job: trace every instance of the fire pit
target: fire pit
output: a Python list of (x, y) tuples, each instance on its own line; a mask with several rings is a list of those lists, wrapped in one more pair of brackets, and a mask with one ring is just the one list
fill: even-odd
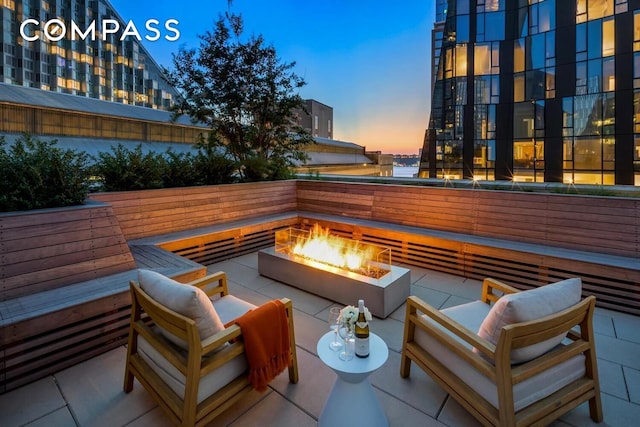
[(409, 295), (410, 281), (410, 270), (391, 265), (391, 252), (389, 248), (344, 238), (330, 233), (329, 229), (322, 228), (316, 224), (311, 230), (288, 228), (276, 232), (274, 247), (258, 251), (258, 268), (260, 274), (290, 285), (346, 305), (355, 305), (358, 299), (364, 299), (371, 313), (378, 317), (385, 318), (405, 301)]

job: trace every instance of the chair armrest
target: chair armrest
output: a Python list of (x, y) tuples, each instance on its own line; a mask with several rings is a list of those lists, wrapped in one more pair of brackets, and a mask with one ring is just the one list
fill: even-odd
[(203, 356), (217, 349), (224, 344), (241, 336), (242, 332), (240, 327), (236, 325), (232, 325), (206, 339), (201, 342)]
[[(519, 290), (513, 287), (492, 278), (486, 278), (483, 280), (482, 295), (481, 300), (486, 303), (489, 304), (498, 300), (503, 295), (515, 293), (519, 292)], [(502, 293), (501, 295), (496, 295), (493, 291), (498, 291)]]
[(208, 297), (211, 297), (218, 293), (221, 297), (229, 294), (228, 289), (226, 273), (222, 271), (217, 272), (195, 280), (188, 283), (190, 285), (198, 287), (206, 293)]
[(414, 325), (435, 338), (482, 373), (491, 379), (495, 379), (495, 371), (494, 366), (478, 354), (466, 347), (444, 331), (432, 323), (427, 321), (416, 313), (421, 312), (457, 337), (476, 348), (490, 359), (495, 360), (495, 345), (480, 337), (475, 333), (415, 296), (410, 296), (407, 300), (407, 321)]

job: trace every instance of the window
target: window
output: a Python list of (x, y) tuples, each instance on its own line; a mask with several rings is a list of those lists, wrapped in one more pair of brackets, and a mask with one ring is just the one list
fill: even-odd
[(499, 65), (499, 45), (498, 41), (493, 43), (477, 43), (474, 48), (474, 75), (499, 74), (500, 70)]
[(634, 80), (633, 87), (636, 88), (640, 88), (640, 52), (634, 52)]
[(471, 13), (470, 12), (470, 4), (469, 0), (457, 0), (456, 9), (456, 15), (467, 14)]
[(317, 115), (314, 115), (314, 129), (317, 130), (318, 130), (319, 126), (319, 119)]
[(525, 39), (523, 38), (514, 40), (514, 72), (518, 73), (525, 70)]
[(633, 50), (637, 52), (638, 51), (640, 51), (640, 10), (636, 10), (635, 12), (634, 10), (634, 22), (633, 26), (634, 30), (634, 37)]
[(456, 41), (459, 43), (466, 43), (470, 41), (469, 34), (469, 15), (460, 15), (456, 17)]
[(605, 57), (614, 55), (615, 51), (615, 22), (613, 17), (609, 19), (603, 20), (602, 27), (602, 56)]
[(457, 45), (455, 48), (455, 76), (458, 77), (467, 76), (467, 45)]

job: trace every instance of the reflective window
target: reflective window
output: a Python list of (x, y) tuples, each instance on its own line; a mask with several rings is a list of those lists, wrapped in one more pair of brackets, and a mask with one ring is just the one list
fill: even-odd
[(634, 128), (634, 133), (640, 133), (640, 90), (635, 90), (634, 93), (634, 112), (633, 116)]
[(534, 70), (526, 72), (525, 93), (525, 100), (533, 100), (544, 99), (546, 95), (545, 89), (546, 87), (546, 74), (544, 70)]
[(514, 40), (514, 72), (521, 72), (525, 70), (525, 40), (526, 39), (523, 38)]
[(533, 138), (534, 132), (534, 105), (530, 102), (514, 103), (514, 139)]
[(469, 42), (470, 38), (469, 37), (469, 15), (460, 15), (456, 17), (456, 41), (460, 43), (464, 43)]
[(485, 17), (485, 41), (490, 41), (503, 40), (505, 37), (505, 13), (503, 12), (484, 13)]
[(586, 59), (587, 45), (587, 28), (586, 24), (580, 24), (576, 26), (576, 61), (582, 61)]
[(549, 31), (555, 29), (555, 0), (548, 0), (538, 4), (538, 32), (544, 32)]
[(598, 135), (602, 134), (602, 103), (600, 94), (576, 96), (574, 102), (574, 132), (576, 136), (593, 135)]
[(634, 10), (634, 39), (633, 50), (636, 51), (640, 51), (640, 10), (636, 10), (635, 12)]
[(467, 75), (467, 45), (457, 45), (455, 49), (455, 76), (458, 77)]
[(528, 70), (542, 68), (545, 66), (545, 38), (544, 34), (538, 34), (527, 39), (527, 62), (526, 66)]
[(615, 135), (615, 95), (613, 92), (609, 92), (602, 95), (602, 135)]
[(477, 12), (494, 12), (506, 9), (505, 8), (505, 4), (506, 0), (477, 0)]
[(456, 7), (456, 12), (455, 10), (456, 15), (467, 14), (471, 13), (470, 12), (470, 4), (469, 0), (457, 0)]
[(575, 139), (573, 154), (573, 165), (576, 170), (602, 170), (602, 141), (600, 137), (581, 137)]
[(640, 52), (634, 52), (634, 88), (640, 88)]
[(603, 91), (607, 92), (615, 90), (615, 58), (608, 58), (603, 60), (602, 64), (603, 68), (602, 76), (603, 84)]
[(602, 70), (602, 62), (599, 58), (594, 60), (588, 61), (587, 66), (587, 93), (597, 93), (602, 91), (602, 84), (601, 80)]
[(519, 73), (514, 75), (514, 102), (521, 102), (525, 100), (525, 73)]
[(615, 22), (613, 17), (609, 19), (603, 20), (602, 27), (602, 56), (604, 57), (611, 56), (615, 54)]
[(588, 7), (587, 12), (589, 21), (607, 16), (613, 15), (615, 13), (614, 4), (614, 0), (588, 0)]
[(592, 59), (597, 58), (602, 56), (602, 26), (600, 21), (592, 21), (587, 24), (588, 25), (587, 38), (587, 53), (588, 59)]
[(563, 113), (563, 136), (568, 136), (573, 135), (573, 97), (568, 97), (563, 99), (562, 103)]
[(499, 45), (498, 41), (493, 43), (477, 43), (474, 48), (474, 75), (499, 74)]

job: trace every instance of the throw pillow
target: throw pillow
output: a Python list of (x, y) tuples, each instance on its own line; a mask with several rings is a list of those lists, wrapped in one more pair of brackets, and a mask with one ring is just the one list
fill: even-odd
[[(225, 329), (211, 301), (203, 290), (197, 287), (181, 283), (153, 271), (140, 269), (138, 275), (140, 286), (148, 295), (164, 306), (195, 321), (201, 341)], [(164, 329), (160, 328), (162, 334), (168, 339), (182, 348), (187, 349), (187, 343)]]
[[(533, 289), (503, 296), (496, 302), (482, 323), (479, 330), (478, 335), (494, 344), (497, 344), (502, 328), (508, 325), (538, 319), (559, 312), (576, 304), (581, 300), (581, 278), (572, 278)], [(561, 335), (539, 343), (512, 351), (511, 358), (512, 363), (522, 363), (535, 358), (545, 353), (557, 345), (565, 338), (566, 334)]]

